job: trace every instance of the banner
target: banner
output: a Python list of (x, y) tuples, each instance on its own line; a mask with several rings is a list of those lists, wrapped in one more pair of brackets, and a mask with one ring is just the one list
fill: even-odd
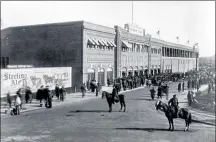
[(33, 92), (36, 92), (38, 88), (42, 85), (46, 86), (48, 85), (51, 91), (52, 90), (53, 90), (57, 84), (61, 86), (64, 85), (65, 89), (72, 86), (71, 81), (72, 83), (72, 68), (70, 67), (53, 67), (49, 68), (39, 68), (19, 69), (1, 69), (1, 97), (7, 96), (5, 95), (10, 91), (11, 94), (17, 93), (15, 92), (20, 88), (24, 87), (29, 86)]

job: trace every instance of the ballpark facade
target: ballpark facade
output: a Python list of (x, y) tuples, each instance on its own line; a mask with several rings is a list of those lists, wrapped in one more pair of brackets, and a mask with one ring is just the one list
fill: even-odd
[(5, 68), (9, 65), (32, 65), (35, 67), (64, 67), (69, 66), (73, 68), (72, 77), (72, 87), (80, 88), (80, 85), (88, 80), (95, 79), (105, 85), (108, 76), (111, 79), (130, 74), (152, 74), (152, 75), (163, 72), (169, 72), (182, 73), (194, 69), (198, 69), (199, 51), (195, 48), (169, 42), (154, 38), (145, 34), (145, 30), (137, 26), (126, 24), (124, 28), (119, 26), (115, 26), (112, 28), (99, 25), (83, 21), (78, 21), (74, 22), (60, 23), (37, 25), (5, 28), (1, 32), (1, 68)]

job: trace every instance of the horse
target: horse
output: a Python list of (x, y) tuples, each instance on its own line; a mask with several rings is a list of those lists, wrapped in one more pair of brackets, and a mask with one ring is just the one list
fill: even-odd
[[(169, 130), (173, 131), (174, 130), (173, 119), (176, 118), (175, 113), (175, 109), (172, 107), (171, 107), (159, 100), (159, 101), (156, 102), (155, 105), (157, 111), (158, 109), (164, 112), (169, 122)], [(189, 123), (190, 125), (192, 120), (191, 119), (192, 117), (188, 110), (184, 108), (180, 108), (178, 111), (177, 115), (178, 115), (177, 119), (178, 117), (185, 120), (185, 125), (186, 123), (184, 131), (188, 131), (189, 129)], [(172, 128), (171, 130), (171, 126), (172, 124)]]
[[(113, 93), (109, 93), (105, 91), (102, 91), (102, 98), (103, 100), (105, 96), (109, 106), (109, 112), (112, 112), (112, 105), (115, 101), (113, 98)], [(126, 106), (124, 98), (124, 95), (123, 94), (119, 94), (118, 97), (121, 107), (122, 108), (118, 111), (121, 111), (123, 106), (124, 106), (124, 113), (126, 110)], [(116, 102), (117, 104), (117, 101)]]

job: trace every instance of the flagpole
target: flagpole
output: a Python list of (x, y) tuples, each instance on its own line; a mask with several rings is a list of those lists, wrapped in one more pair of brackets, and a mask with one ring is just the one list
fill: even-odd
[(132, 25), (133, 23), (133, 0), (132, 2)]

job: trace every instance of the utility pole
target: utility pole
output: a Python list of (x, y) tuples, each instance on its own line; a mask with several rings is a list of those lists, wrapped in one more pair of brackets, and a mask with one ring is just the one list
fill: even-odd
[(132, 2), (132, 25), (133, 23), (133, 0)]

